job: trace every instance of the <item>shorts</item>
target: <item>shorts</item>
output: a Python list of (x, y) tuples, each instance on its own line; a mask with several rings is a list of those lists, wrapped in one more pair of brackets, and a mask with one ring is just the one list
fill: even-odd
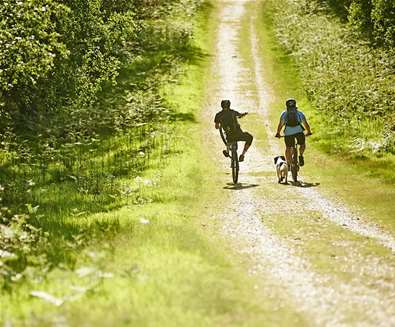
[(295, 145), (295, 139), (296, 139), (298, 144), (301, 145), (305, 145), (305, 135), (303, 132), (295, 134), (286, 136), (285, 137), (285, 143), (287, 147), (294, 147)]
[(247, 143), (245, 144), (249, 146), (251, 145), (253, 140), (253, 136), (247, 132), (244, 132), (241, 130), (236, 133), (232, 135), (227, 136), (227, 140), (228, 142), (243, 141)]

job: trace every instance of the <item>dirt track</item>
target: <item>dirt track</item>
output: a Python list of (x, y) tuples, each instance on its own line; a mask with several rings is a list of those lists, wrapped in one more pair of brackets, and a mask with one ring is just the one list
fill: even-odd
[[(313, 326), (388, 326), (395, 325), (395, 286), (392, 282), (395, 275), (394, 255), (383, 258), (371, 251), (369, 256), (363, 254), (368, 245), (362, 241), (367, 237), (377, 245), (395, 252), (395, 240), (391, 235), (358, 217), (342, 204), (329, 200), (320, 193), (320, 187), (284, 187), (277, 185), (272, 158), (282, 152), (283, 145), (273, 138), (274, 128), (268, 117), (270, 90), (265, 83), (264, 72), (259, 56), (259, 45), (255, 29), (255, 23), (257, 10), (253, 10), (255, 1), (222, 1), (219, 19), (216, 53), (213, 59), (212, 70), (211, 90), (204, 114), (206, 121), (208, 141), (207, 147), (216, 150), (212, 154), (215, 160), (221, 162), (224, 173), (223, 177), (224, 183), (230, 181), (228, 160), (221, 158), (222, 145), (217, 131), (213, 129), (213, 116), (219, 109), (220, 99), (231, 99), (233, 108), (251, 113), (250, 119), (259, 119), (267, 137), (267, 143), (256, 139), (241, 167), (241, 185), (234, 187), (227, 185), (230, 200), (217, 206), (229, 208), (223, 216), (214, 218), (222, 223), (221, 229), (225, 237), (229, 239), (240, 254), (248, 254), (251, 263), (249, 271), (265, 280), (270, 280), (270, 287), (277, 288), (277, 293), (284, 293)], [(347, 250), (338, 269), (348, 277), (343, 279), (336, 271), (324, 273), (315, 268), (313, 262), (315, 258), (307, 255), (303, 256), (296, 252), (293, 244), (311, 240), (319, 240), (320, 233), (330, 233), (334, 227), (345, 231), (350, 238), (339, 237), (335, 241)], [(270, 222), (275, 216), (286, 216), (295, 214), (310, 227), (302, 232), (303, 239), (290, 240), (276, 230)], [(242, 22), (249, 19), (248, 29), (251, 57), (247, 61), (240, 53)], [(336, 244), (321, 244), (330, 249)]]

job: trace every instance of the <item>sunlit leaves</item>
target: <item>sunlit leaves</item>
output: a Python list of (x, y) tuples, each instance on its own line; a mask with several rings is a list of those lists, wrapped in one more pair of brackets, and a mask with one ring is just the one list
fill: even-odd
[(313, 7), (308, 0), (272, 1), (278, 13), (275, 17), (276, 32), (281, 44), (291, 53), (299, 67), (305, 87), (310, 98), (320, 112), (324, 126), (329, 130), (334, 130), (353, 137), (349, 145), (351, 149), (358, 151), (362, 148), (372, 152), (387, 151), (395, 151), (395, 136), (392, 132), (395, 128), (395, 118), (394, 114), (395, 102), (395, 55), (393, 49), (372, 48), (368, 42), (360, 39), (347, 24), (341, 24), (332, 17), (319, 10), (317, 3)]
[(0, 4), (0, 90), (7, 91), (16, 87), (23, 87), (29, 85), (35, 85), (39, 79), (47, 76), (50, 71), (54, 69), (56, 57), (66, 58), (68, 52), (65, 46), (60, 40), (60, 36), (56, 29), (56, 20), (60, 20), (69, 13), (66, 7), (53, 1), (39, 0), (28, 0), (15, 2), (6, 0)]
[[(107, 237), (120, 227), (116, 224), (98, 223), (88, 231), (81, 229), (63, 234), (57, 226), (57, 234), (46, 225), (49, 221), (55, 225), (65, 217), (81, 219), (98, 208), (107, 208), (120, 201), (127, 201), (131, 204), (144, 204), (156, 201), (153, 196), (143, 194), (142, 190), (156, 187), (155, 181), (146, 179), (127, 185), (120, 182), (124, 179), (134, 177), (153, 164), (165, 165), (175, 143), (169, 139), (172, 135), (160, 122), (174, 119), (160, 91), (162, 86), (176, 80), (184, 61), (192, 59), (190, 39), (192, 35), (192, 17), (202, 0), (155, 1), (149, 0), (124, 1), (102, 0), (31, 0), (13, 2), (12, 17), (3, 20), (0, 36), (10, 41), (14, 56), (2, 57), (0, 76), (17, 76), (16, 82), (7, 88), (8, 79), (0, 80), (0, 178), (0, 286), (9, 287), (26, 279), (41, 278), (57, 264), (72, 268), (80, 249), (103, 233)], [(52, 294), (38, 290), (30, 295), (53, 304), (60, 303)], [(98, 270), (97, 277), (108, 278), (112, 275)], [(3, 15), (9, 6), (10, 2), (0, 4)], [(0, 42), (0, 54), (4, 54), (5, 49)]]

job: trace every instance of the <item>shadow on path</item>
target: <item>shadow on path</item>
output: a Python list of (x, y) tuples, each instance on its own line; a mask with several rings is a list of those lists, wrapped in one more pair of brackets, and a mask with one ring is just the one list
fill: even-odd
[(300, 181), (296, 182), (288, 182), (288, 184), (294, 186), (304, 188), (316, 187), (320, 185), (320, 183), (312, 183)]
[(227, 183), (227, 186), (223, 187), (223, 189), (232, 190), (239, 190), (251, 188), (259, 186), (259, 184), (240, 183), (235, 184), (231, 183)]

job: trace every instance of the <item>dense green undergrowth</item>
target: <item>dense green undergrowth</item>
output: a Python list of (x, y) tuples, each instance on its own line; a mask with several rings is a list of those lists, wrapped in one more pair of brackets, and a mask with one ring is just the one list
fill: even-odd
[[(284, 99), (291, 96), (296, 98), (300, 107), (307, 115), (313, 130), (313, 136), (309, 138), (308, 143), (313, 145), (317, 149), (321, 151), (314, 151), (322, 160), (333, 160), (333, 167), (344, 164), (350, 169), (345, 176), (349, 174), (357, 174), (363, 180), (369, 177), (373, 177), (370, 183), (384, 183), (391, 187), (395, 180), (393, 169), (395, 158), (391, 152), (378, 151), (374, 153), (369, 149), (357, 149), (352, 148), (354, 138), (346, 128), (350, 128), (350, 121), (343, 122), (339, 119), (337, 126), (329, 123), (326, 119), (327, 115), (318, 110), (306, 91), (305, 82), (296, 59), (292, 54), (279, 40), (277, 26), (274, 21), (275, 10), (273, 1), (266, 1), (261, 6), (260, 26), (259, 33), (262, 43), (262, 53), (265, 64), (265, 75), (271, 86), (277, 95), (272, 104), (271, 116), (272, 122), (277, 122), (279, 113), (284, 109)], [(344, 134), (339, 133), (339, 127), (343, 130)], [(340, 181), (334, 180), (335, 185)], [(336, 167), (331, 172), (335, 173)], [(358, 179), (355, 183), (359, 183)]]
[[(193, 121), (192, 115), (176, 112), (162, 94), (163, 87), (177, 81), (188, 63), (198, 62), (204, 55), (191, 43), (195, 14), (204, 6), (202, 1), (189, 0), (170, 3), (129, 1), (116, 4), (108, 1), (65, 2), (60, 6), (55, 0), (45, 4), (38, 1), (18, 2), (20, 15), (13, 6), (2, 23), (23, 38), (29, 24), (38, 23), (31, 29), (41, 35), (52, 34), (52, 39), (42, 38), (25, 47), (16, 45), (13, 49), (26, 59), (15, 83), (2, 89), (0, 167), (0, 278), (2, 287), (11, 291), (13, 285), (28, 279), (34, 270), (43, 274), (57, 267), (74, 268), (78, 250), (98, 241), (103, 237), (110, 238), (120, 230), (116, 222), (100, 221), (88, 222), (81, 227), (76, 221), (85, 219), (94, 213), (113, 210), (124, 205), (151, 203), (155, 198), (144, 196), (142, 190), (155, 184), (155, 180), (140, 178), (145, 170), (152, 168), (160, 169), (166, 166), (169, 156), (178, 151), (178, 142), (174, 130), (177, 121)], [(46, 64), (49, 70), (44, 72), (35, 56), (42, 57), (46, 54), (37, 54), (33, 48), (54, 48), (52, 42), (58, 42), (60, 48), (70, 50), (63, 59)], [(120, 51), (114, 57), (96, 45), (110, 40), (121, 43), (108, 45), (107, 51)], [(34, 75), (32, 69), (40, 73), (40, 83), (26, 84), (22, 81)], [(116, 57), (117, 66), (100, 66), (98, 60), (111, 60)], [(0, 51), (1, 59), (7, 60), (9, 53)], [(7, 9), (9, 4), (1, 3), (1, 10)], [(117, 30), (109, 33), (109, 24)], [(50, 10), (60, 10), (60, 17)], [(10, 36), (3, 29), (1, 37)], [(52, 100), (53, 95), (60, 101), (55, 104)], [(116, 19), (119, 30), (112, 26)], [(94, 59), (88, 59), (94, 49)], [(81, 46), (74, 49), (75, 41)], [(120, 38), (115, 40), (113, 32)], [(88, 10), (88, 19), (84, 10)]]
[(357, 32), (371, 42), (376, 46), (381, 46), (389, 48), (395, 46), (395, 4), (393, 1), (383, 0), (315, 0), (329, 6), (331, 10), (344, 21), (349, 23), (350, 26)]
[[(194, 118), (203, 106), (209, 61), (196, 58), (184, 66), (186, 73), (174, 83), (163, 82), (160, 93), (165, 98), (166, 108), (173, 109), (173, 122), (169, 127), (175, 137), (171, 141), (170, 155), (163, 156), (161, 164), (159, 147), (155, 146), (151, 153), (150, 165), (136, 177), (126, 177), (124, 181), (129, 187), (130, 194), (123, 194), (123, 202), (120, 207), (98, 212), (76, 212), (63, 219), (64, 225), (59, 231), (66, 233), (74, 230), (67, 243), (68, 248), (61, 248), (55, 253), (60, 263), (53, 268), (35, 269), (31, 266), (14, 278), (12, 292), (4, 292), (0, 298), (0, 324), (18, 326), (88, 325), (103, 326), (152, 326), (156, 325), (173, 326), (212, 326), (232, 324), (265, 324), (276, 326), (283, 319), (291, 323), (296, 319), (287, 306), (279, 307), (268, 298), (256, 297), (251, 280), (239, 271), (239, 264), (230, 264), (231, 251), (218, 239), (211, 240), (205, 214), (211, 202), (215, 203), (211, 215), (217, 210), (215, 199), (224, 194), (210, 174), (204, 172), (216, 170), (215, 163), (208, 162), (202, 157), (201, 126), (195, 122)], [(213, 17), (208, 17), (212, 11), (206, 5), (198, 18), (194, 42), (206, 51), (211, 50), (213, 41), (206, 32), (216, 28)], [(47, 246), (54, 246), (57, 240), (51, 239)], [(196, 200), (196, 189), (203, 191)], [(62, 260), (63, 255), (69, 256), (72, 260)], [(274, 312), (281, 317), (267, 317)], [(58, 234), (59, 242), (65, 244)]]
[(330, 153), (346, 153), (356, 158), (379, 158), (395, 152), (395, 121), (394, 110), (395, 104), (394, 53), (392, 48), (375, 48), (355, 34), (352, 28), (332, 15), (326, 6), (315, 1), (300, 0), (296, 1), (280, 0), (282, 1), (269, 1), (266, 10), (271, 10), (272, 24), (279, 41), (297, 66), (309, 100), (315, 106), (314, 123), (316, 136), (321, 148)]
[(262, 56), (265, 79), (270, 87), (273, 96), (269, 105), (270, 120), (274, 129), (278, 121), (278, 118), (284, 107), (284, 100), (291, 95), (298, 99), (299, 106), (306, 114), (308, 119), (314, 118), (310, 121), (314, 135), (307, 139), (306, 163), (303, 169), (303, 177), (317, 184), (321, 193), (336, 201), (346, 204), (354, 213), (368, 221), (380, 226), (389, 233), (394, 233), (395, 229), (394, 213), (395, 207), (394, 199), (395, 193), (395, 173), (393, 168), (395, 164), (394, 156), (390, 154), (365, 158), (358, 157), (354, 154), (341, 152), (328, 154), (322, 151), (320, 130), (321, 126), (314, 120), (319, 117), (316, 109), (308, 99), (298, 68), (295, 64), (294, 58), (284, 48), (276, 36), (276, 31), (273, 22), (273, 13), (270, 2), (266, 1), (259, 5), (258, 35), (260, 42), (260, 52)]

